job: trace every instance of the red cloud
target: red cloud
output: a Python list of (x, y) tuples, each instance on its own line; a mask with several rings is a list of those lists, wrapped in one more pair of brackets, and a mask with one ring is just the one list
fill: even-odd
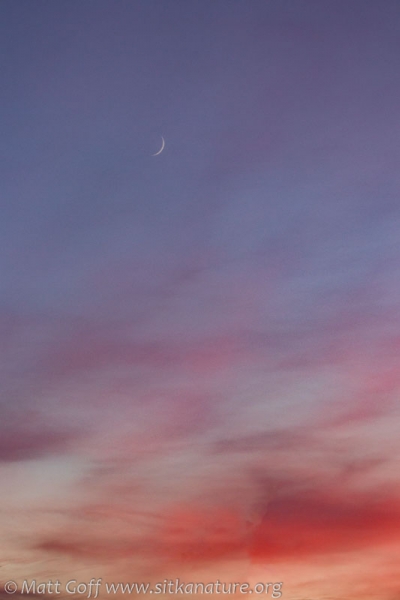
[(89, 559), (108, 559), (111, 555), (114, 560), (137, 557), (144, 560), (156, 570), (164, 565), (197, 567), (206, 564), (216, 567), (219, 563), (249, 557), (256, 562), (291, 562), (323, 555), (375, 548), (390, 543), (400, 542), (400, 507), (398, 494), (386, 494), (385, 498), (371, 494), (352, 495), (343, 490), (327, 490), (306, 491), (297, 490), (290, 493), (279, 493), (267, 499), (263, 518), (260, 523), (251, 527), (246, 523), (244, 511), (216, 506), (176, 506), (150, 519), (145, 527), (137, 527), (134, 512), (125, 521), (127, 526), (122, 528), (117, 506), (112, 510), (101, 513), (102, 535), (96, 533), (96, 523), (87, 517), (87, 511), (77, 531), (62, 534), (53, 539), (44, 540), (37, 547), (48, 552)]
[(371, 495), (351, 496), (342, 490), (339, 496), (335, 491), (300, 493), (274, 500), (270, 503), (263, 521), (254, 532), (250, 553), (255, 561), (298, 559), (315, 555), (328, 554), (332, 552), (344, 552), (356, 549), (373, 547), (400, 540), (400, 518), (399, 499), (397, 495), (376, 498)]

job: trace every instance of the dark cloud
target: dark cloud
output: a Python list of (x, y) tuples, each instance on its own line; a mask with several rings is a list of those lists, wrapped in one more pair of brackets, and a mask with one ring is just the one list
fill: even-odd
[(9, 431), (4, 431), (3, 426), (0, 430), (0, 462), (13, 462), (33, 459), (65, 453), (70, 449), (72, 441), (75, 439), (77, 434), (63, 430), (47, 430), (44, 428), (38, 428), (20, 427), (16, 426)]
[(281, 431), (273, 430), (275, 431), (257, 433), (245, 436), (237, 436), (231, 439), (223, 439), (219, 440), (215, 443), (212, 451), (218, 454), (243, 453), (250, 453), (285, 450), (290, 451), (300, 448), (304, 450), (312, 445), (316, 445), (317, 441), (311, 438), (310, 434), (304, 431), (298, 430), (285, 430)]

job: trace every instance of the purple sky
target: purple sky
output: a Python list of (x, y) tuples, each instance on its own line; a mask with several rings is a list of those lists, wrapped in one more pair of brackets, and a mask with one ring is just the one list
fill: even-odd
[[(72, 577), (76, 573), (132, 579), (132, 572), (160, 580), (168, 573), (205, 573), (210, 580), (243, 570), (243, 581), (271, 577), (285, 581), (287, 597), (394, 599), (400, 588), (393, 562), (400, 540), (394, 531), (400, 522), (398, 472), (400, 305), (400, 37), (400, 5), (396, 1), (92, 0), (81, 2), (4, 0), (0, 26), (1, 86), (0, 353), (1, 358), (0, 475), (0, 556), (5, 579)], [(163, 153), (154, 158), (164, 136)]]

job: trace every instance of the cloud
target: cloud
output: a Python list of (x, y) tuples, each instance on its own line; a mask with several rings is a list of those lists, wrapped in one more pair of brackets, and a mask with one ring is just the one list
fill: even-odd
[[(377, 459), (343, 462), (332, 466), (326, 460), (327, 473), (321, 475), (319, 467), (309, 464), (295, 472), (285, 471), (285, 462), (262, 469), (262, 462), (239, 462), (229, 475), (223, 470), (224, 462), (212, 473), (211, 462), (202, 474), (195, 470), (191, 482), (192, 495), (190, 499), (181, 480), (167, 472), (164, 482), (152, 488), (144, 477), (142, 487), (132, 488), (138, 478), (123, 472), (116, 473), (113, 480), (104, 475), (103, 494), (99, 485), (96, 489), (96, 496), (103, 499), (102, 503), (88, 504), (66, 515), (72, 525), (38, 542), (35, 547), (40, 553), (106, 562), (111, 558), (117, 563), (129, 559), (141, 561), (156, 572), (169, 565), (173, 568), (201, 568), (206, 565), (217, 573), (220, 565), (250, 560), (256, 563), (290, 563), (358, 551), (374, 551), (389, 544), (400, 543), (400, 490), (395, 487), (360, 486), (371, 472), (383, 464)], [(151, 499), (146, 505), (146, 489)], [(126, 489), (117, 484), (125, 481)], [(158, 504), (153, 500), (161, 494)]]
[[(400, 512), (398, 508), (399, 495), (384, 498), (375, 495), (337, 496), (327, 490), (310, 493), (300, 491), (286, 496), (281, 494), (265, 503), (265, 511), (261, 522), (250, 525), (244, 521), (242, 514), (229, 508), (179, 505), (160, 515), (152, 523), (146, 534), (137, 534), (138, 528), (127, 524), (128, 530), (122, 533), (121, 527), (116, 527), (115, 514), (102, 511), (102, 522), (109, 520), (109, 535), (81, 533), (77, 536), (65, 533), (41, 542), (35, 547), (46, 554), (61, 555), (90, 560), (109, 561), (111, 556), (114, 562), (126, 559), (140, 559), (157, 571), (170, 564), (172, 568), (197, 568), (207, 565), (217, 573), (219, 564), (249, 559), (257, 563), (285, 562), (289, 563), (308, 560), (312, 557), (346, 554), (352, 551), (373, 550), (391, 543), (399, 543)], [(95, 527), (93, 519), (90, 526)]]
[(11, 430), (5, 431), (1, 426), (0, 437), (0, 462), (10, 462), (28, 460), (61, 453), (68, 451), (71, 442), (78, 436), (74, 433), (63, 430), (49, 430), (44, 427), (36, 428), (17, 426)]
[(345, 553), (353, 550), (372, 549), (391, 543), (400, 541), (398, 532), (400, 524), (399, 493), (385, 494), (376, 493), (352, 494), (340, 489), (339, 493), (334, 489), (308, 491), (300, 491), (294, 494), (282, 495), (277, 499), (273, 499), (263, 520), (254, 533), (251, 555), (256, 562), (273, 561), (302, 560), (314, 555), (319, 556), (334, 553)]

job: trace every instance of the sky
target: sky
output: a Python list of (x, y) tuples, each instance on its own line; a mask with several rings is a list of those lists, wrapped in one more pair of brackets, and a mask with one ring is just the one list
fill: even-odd
[(157, 582), (169, 578), (200, 582), (282, 582), (283, 597), (293, 600), (396, 600), (400, 593), (397, 557), (400, 549), (399, 406), (400, 376), (400, 137), (399, 2), (360, 0), (86, 0), (82, 2), (3, 0), (0, 24), (1, 97), (0, 342), (0, 584), (15, 580), (20, 598), (22, 581), (88, 580)]

